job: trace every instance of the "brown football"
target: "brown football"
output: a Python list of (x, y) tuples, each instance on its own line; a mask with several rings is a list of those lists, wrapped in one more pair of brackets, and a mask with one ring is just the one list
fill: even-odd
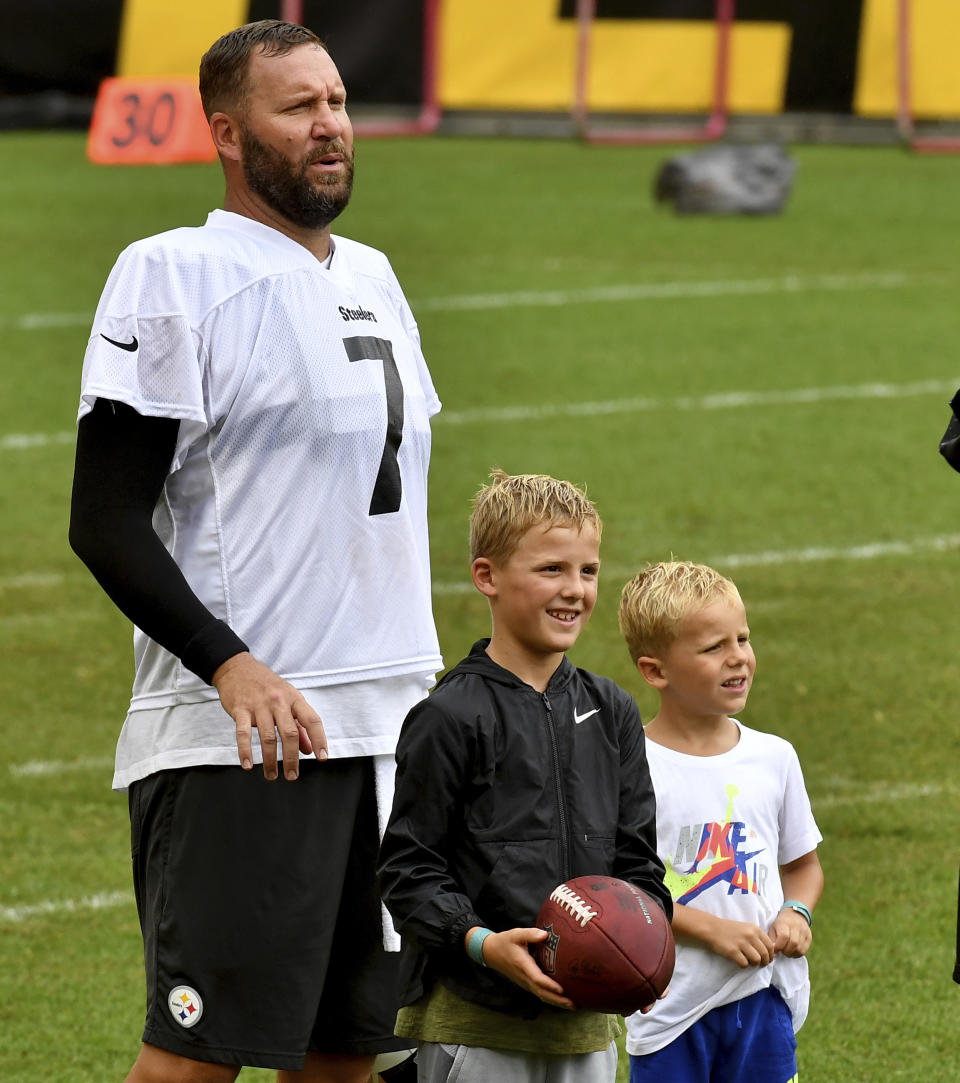
[(550, 935), (534, 949), (539, 967), (562, 986), (565, 994), (580, 1008), (627, 1015), (654, 1003), (667, 986), (673, 973), (675, 952), (671, 926), (660, 906), (642, 890), (624, 881), (606, 876), (580, 876), (557, 886), (541, 907), (536, 924)]

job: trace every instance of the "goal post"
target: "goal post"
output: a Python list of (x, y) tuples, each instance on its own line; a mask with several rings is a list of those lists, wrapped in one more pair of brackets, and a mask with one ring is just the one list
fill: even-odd
[(599, 126), (593, 122), (589, 98), (592, 32), (596, 14), (597, 0), (577, 0), (577, 44), (572, 117), (579, 136), (588, 142), (626, 144), (658, 144), (682, 142), (709, 142), (722, 138), (727, 130), (731, 34), (735, 16), (735, 0), (716, 0), (714, 17), (716, 32), (711, 104), (706, 120), (697, 123), (674, 125), (638, 124), (620, 128)]
[(897, 129), (901, 139), (908, 148), (918, 153), (960, 153), (960, 133), (952, 135), (925, 134), (918, 131), (914, 109), (912, 79), (912, 0), (897, 0)]

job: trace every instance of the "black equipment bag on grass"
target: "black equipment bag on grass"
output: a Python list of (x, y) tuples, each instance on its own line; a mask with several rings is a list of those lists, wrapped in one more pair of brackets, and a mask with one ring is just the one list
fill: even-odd
[(960, 410), (960, 389), (950, 403), (952, 414), (946, 430), (940, 441), (939, 448), (941, 454), (954, 469), (960, 472), (960, 419), (957, 414)]

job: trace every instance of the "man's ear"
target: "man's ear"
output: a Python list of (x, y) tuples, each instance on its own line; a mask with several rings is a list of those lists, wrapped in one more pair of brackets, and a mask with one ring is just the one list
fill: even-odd
[(478, 557), (471, 564), (471, 576), (476, 589), (491, 599), (497, 595), (497, 588), (494, 581), (496, 574), (494, 565), (488, 558)]
[(638, 670), (645, 681), (654, 688), (660, 690), (666, 687), (668, 683), (661, 659), (651, 656), (641, 656), (636, 663)]
[(238, 161), (241, 156), (239, 125), (235, 117), (223, 112), (216, 112), (211, 115), (209, 122), (212, 139), (221, 158)]

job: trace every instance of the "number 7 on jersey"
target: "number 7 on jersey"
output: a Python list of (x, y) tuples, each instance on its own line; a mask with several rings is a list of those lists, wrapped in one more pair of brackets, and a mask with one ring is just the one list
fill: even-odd
[(386, 396), (387, 420), (385, 443), (368, 513), (371, 516), (399, 511), (402, 493), (402, 484), (397, 452), (402, 440), (404, 416), (403, 387), (397, 364), (393, 356), (392, 343), (388, 340), (370, 336), (357, 336), (342, 339), (349, 362), (376, 360), (382, 361)]

